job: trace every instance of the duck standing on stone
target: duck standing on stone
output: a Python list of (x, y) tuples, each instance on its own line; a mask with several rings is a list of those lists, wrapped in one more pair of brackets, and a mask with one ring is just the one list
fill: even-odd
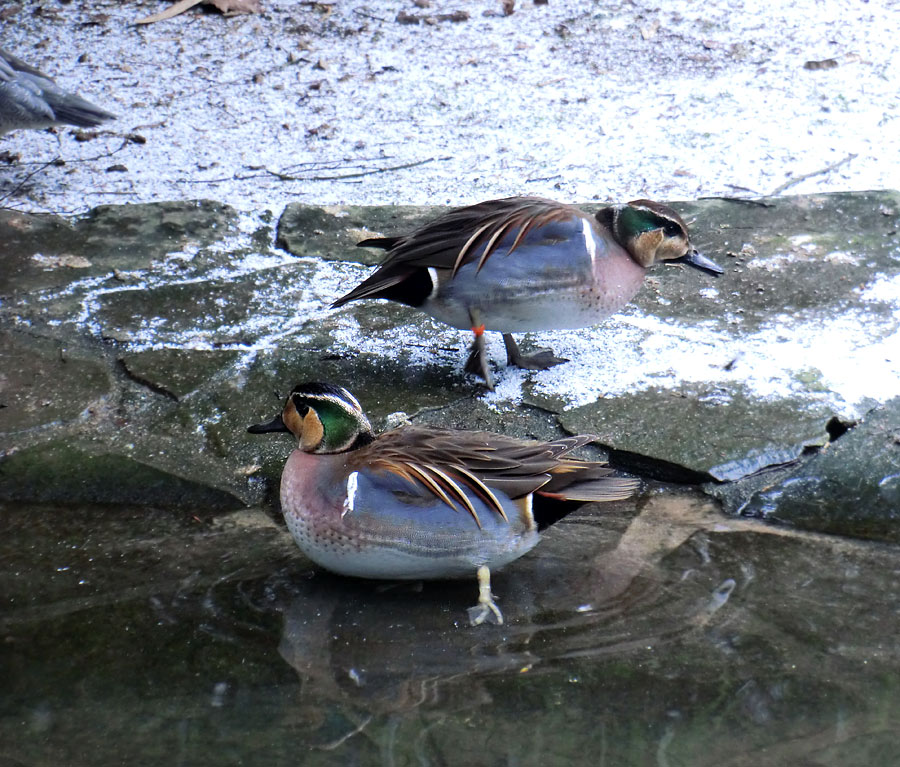
[(464, 370), (481, 376), (492, 390), (494, 382), (484, 353), (484, 330), (502, 332), (509, 364), (529, 369), (544, 369), (567, 361), (544, 349), (528, 357), (520, 352), (511, 333), (593, 326), (625, 306), (638, 291), (648, 268), (661, 261), (681, 262), (716, 275), (724, 270), (692, 248), (685, 222), (670, 207), (645, 199), (603, 208), (592, 216), (571, 205), (534, 197), (513, 197), (485, 202), (451, 211), (407, 235), (362, 240), (359, 245), (387, 250), (386, 259), (370, 277), (331, 305), (336, 308), (355, 299), (384, 298), (414, 307), (453, 327), (472, 330), (475, 336)]
[(60, 124), (68, 124), (80, 127), (94, 127), (107, 120), (114, 119), (114, 115), (101, 109), (75, 94), (64, 91), (51, 78), (0, 48), (0, 135), (16, 129), (40, 129)]
[(539, 532), (585, 502), (620, 500), (634, 493), (639, 481), (615, 476), (605, 464), (571, 458), (568, 453), (594, 439), (588, 436), (569, 437), (545, 443), (515, 439), (498, 434), (406, 426), (375, 435), (357, 400), (345, 388), (312, 382), (295, 387), (273, 421), (249, 427), (251, 433), (290, 432), (299, 443), (288, 459), (281, 478), (280, 502), (288, 528), (300, 549), (318, 565), (339, 574), (376, 579), (437, 579), (478, 575), (479, 603), (468, 611), (471, 624), (503, 621), (490, 590), (490, 572), (521, 557), (538, 543)]

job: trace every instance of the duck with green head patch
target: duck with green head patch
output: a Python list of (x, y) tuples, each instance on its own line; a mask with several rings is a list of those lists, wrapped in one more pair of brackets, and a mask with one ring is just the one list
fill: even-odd
[(546, 349), (526, 356), (520, 352), (511, 333), (593, 326), (624, 307), (638, 291), (648, 268), (660, 262), (679, 262), (717, 275), (724, 270), (693, 249), (685, 222), (672, 208), (646, 199), (604, 208), (592, 216), (571, 205), (535, 197), (510, 197), (453, 210), (407, 235), (363, 240), (359, 245), (387, 250), (386, 259), (370, 277), (331, 305), (336, 307), (361, 298), (384, 298), (414, 307), (453, 327), (472, 330), (475, 336), (465, 368), (467, 372), (480, 375), (491, 389), (494, 382), (484, 353), (484, 330), (502, 332), (509, 364), (531, 369), (544, 369), (565, 361)]
[(290, 432), (299, 442), (283, 469), (280, 494), (282, 511), (291, 534), (302, 551), (317, 564), (338, 574), (377, 579), (439, 579), (477, 575), (480, 600), (468, 613), (472, 624), (503, 621), (490, 590), (490, 572), (523, 556), (537, 544), (540, 531), (585, 502), (618, 500), (631, 496), (639, 482), (615, 476), (605, 464), (571, 458), (568, 453), (592, 440), (591, 436), (576, 436), (544, 443), (511, 438), (499, 434), (406, 426), (375, 435), (357, 400), (344, 388), (318, 383), (297, 385), (273, 421), (250, 427), (251, 433)]

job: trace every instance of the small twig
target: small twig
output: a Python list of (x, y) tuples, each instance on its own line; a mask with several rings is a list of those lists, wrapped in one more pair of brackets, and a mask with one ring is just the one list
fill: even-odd
[(729, 202), (739, 203), (758, 206), (767, 208), (772, 207), (776, 207), (774, 203), (764, 201), (750, 198), (735, 197), (729, 196), (700, 196), (698, 200), (721, 200)]
[(382, 18), (366, 12), (362, 11), (359, 9), (354, 9), (353, 14), (357, 15), (384, 23), (388, 23), (389, 19)]
[(451, 157), (431, 157), (422, 160), (374, 169), (350, 173), (333, 175), (295, 176), (274, 171), (266, 168), (266, 172), (284, 181), (312, 181), (349, 179), (389, 172), (416, 167), (435, 161), (446, 161), (452, 159)]
[[(397, 170), (422, 164), (421, 162), (412, 164), (357, 173), (332, 176), (291, 176), (266, 169), (264, 173), (245, 175), (235, 175), (231, 177), (223, 177), (207, 179), (190, 179), (184, 178), (174, 179), (173, 183), (184, 185), (208, 185), (224, 183), (231, 181), (246, 181), (264, 178), (276, 178), (282, 181), (310, 181), (333, 180), (351, 180), (378, 173)], [(435, 159), (450, 159), (448, 158), (431, 158)]]
[(182, 178), (176, 179), (172, 182), (185, 185), (190, 184), (212, 184), (225, 183), (231, 181), (240, 181), (266, 177), (266, 174), (257, 174), (252, 176), (239, 176), (235, 175), (231, 177), (224, 177), (208, 179), (192, 179)]
[[(282, 181), (307, 180), (302, 177), (276, 171), (263, 167), (262, 169), (267, 174), (275, 177)], [(254, 178), (244, 176), (239, 179)]]
[(758, 195), (759, 193), (752, 189), (743, 186), (732, 184), (726, 184), (724, 185), (736, 191), (741, 192), (746, 192), (754, 195)]
[(368, 171), (363, 171), (354, 173), (326, 176), (310, 176), (305, 180), (336, 180), (361, 177), (371, 175), (416, 167), (435, 161), (446, 161), (452, 159), (451, 157), (431, 157), (423, 160), (375, 169)]
[[(341, 165), (346, 163), (348, 158), (343, 158), (338, 160), (315, 160), (295, 163), (282, 170), (282, 172), (288, 172), (293, 169), (306, 168), (310, 166), (320, 166), (315, 169), (324, 170), (333, 170), (338, 169)], [(380, 154), (371, 156), (354, 157), (352, 165), (358, 164), (364, 162), (374, 162), (394, 159), (395, 156), (391, 155)], [(260, 170), (266, 166), (244, 166), (249, 170)]]
[[(123, 150), (130, 143), (130, 139), (125, 138), (120, 146), (114, 149), (105, 151), (99, 154), (90, 157), (74, 158), (66, 158), (59, 154), (50, 161), (33, 161), (19, 162), (15, 163), (15, 167), (23, 168), (35, 166), (40, 170), (50, 166), (73, 166), (79, 164), (91, 163), (111, 157)], [(112, 136), (119, 135), (111, 132), (108, 133)]]
[(26, 174), (25, 178), (20, 181), (15, 187), (4, 196), (0, 197), (0, 204), (5, 202), (15, 195), (36, 175), (52, 166), (57, 166), (61, 164), (68, 165), (74, 165), (82, 163), (90, 163), (111, 157), (121, 151), (130, 143), (126, 138), (121, 145), (116, 149), (108, 151), (90, 158), (64, 159), (59, 155), (50, 161), (38, 163), (21, 163), (18, 167), (23, 167), (26, 165), (37, 165), (34, 170)]
[(851, 161), (858, 156), (854, 153), (822, 169), (805, 174), (792, 179), (780, 185), (772, 192), (770, 196), (777, 196), (787, 189), (808, 179), (815, 176), (827, 173)]
[(42, 164), (26, 175), (24, 179), (9, 192), (7, 194), (0, 198), (0, 204), (1, 204), (18, 193), (28, 182), (32, 178), (43, 170), (57, 162), (58, 158), (55, 159)]

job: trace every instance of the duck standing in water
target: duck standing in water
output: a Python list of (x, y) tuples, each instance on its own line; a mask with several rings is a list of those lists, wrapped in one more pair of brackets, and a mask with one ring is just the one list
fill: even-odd
[(455, 328), (471, 329), (475, 336), (464, 370), (481, 376), (492, 390), (493, 382), (484, 349), (484, 330), (502, 332), (509, 364), (529, 369), (544, 369), (565, 361), (546, 349), (526, 357), (520, 351), (511, 333), (593, 326), (624, 307), (638, 291), (648, 268), (662, 261), (683, 263), (716, 275), (724, 270), (692, 248), (685, 221), (670, 207), (645, 199), (606, 207), (592, 216), (571, 205), (534, 197), (513, 197), (485, 202), (451, 211), (407, 235), (362, 240), (359, 245), (387, 250), (386, 259), (370, 277), (331, 305), (336, 307), (361, 298), (383, 298), (412, 306)]
[(55, 125), (68, 124), (80, 127), (94, 127), (115, 117), (77, 95), (65, 91), (46, 75), (0, 48), (0, 135), (16, 129), (41, 129)]
[(251, 433), (290, 432), (299, 443), (288, 459), (281, 478), (280, 502), (288, 528), (300, 549), (318, 565), (339, 574), (376, 579), (437, 579), (478, 575), (479, 603), (468, 611), (471, 624), (503, 621), (490, 589), (490, 572), (521, 557), (538, 543), (539, 532), (585, 502), (620, 500), (634, 493), (639, 481), (615, 476), (605, 464), (568, 457), (570, 452), (594, 439), (589, 436), (576, 436), (543, 443), (489, 433), (406, 426), (375, 435), (357, 400), (345, 388), (310, 382), (293, 388), (281, 412), (270, 422), (249, 427)]

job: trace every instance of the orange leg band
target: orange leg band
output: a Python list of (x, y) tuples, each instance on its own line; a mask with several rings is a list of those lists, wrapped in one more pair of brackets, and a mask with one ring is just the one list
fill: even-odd
[(485, 330), (485, 326), (486, 325), (482, 324), (476, 327), (471, 327), (472, 331), (476, 337), (482, 336)]

